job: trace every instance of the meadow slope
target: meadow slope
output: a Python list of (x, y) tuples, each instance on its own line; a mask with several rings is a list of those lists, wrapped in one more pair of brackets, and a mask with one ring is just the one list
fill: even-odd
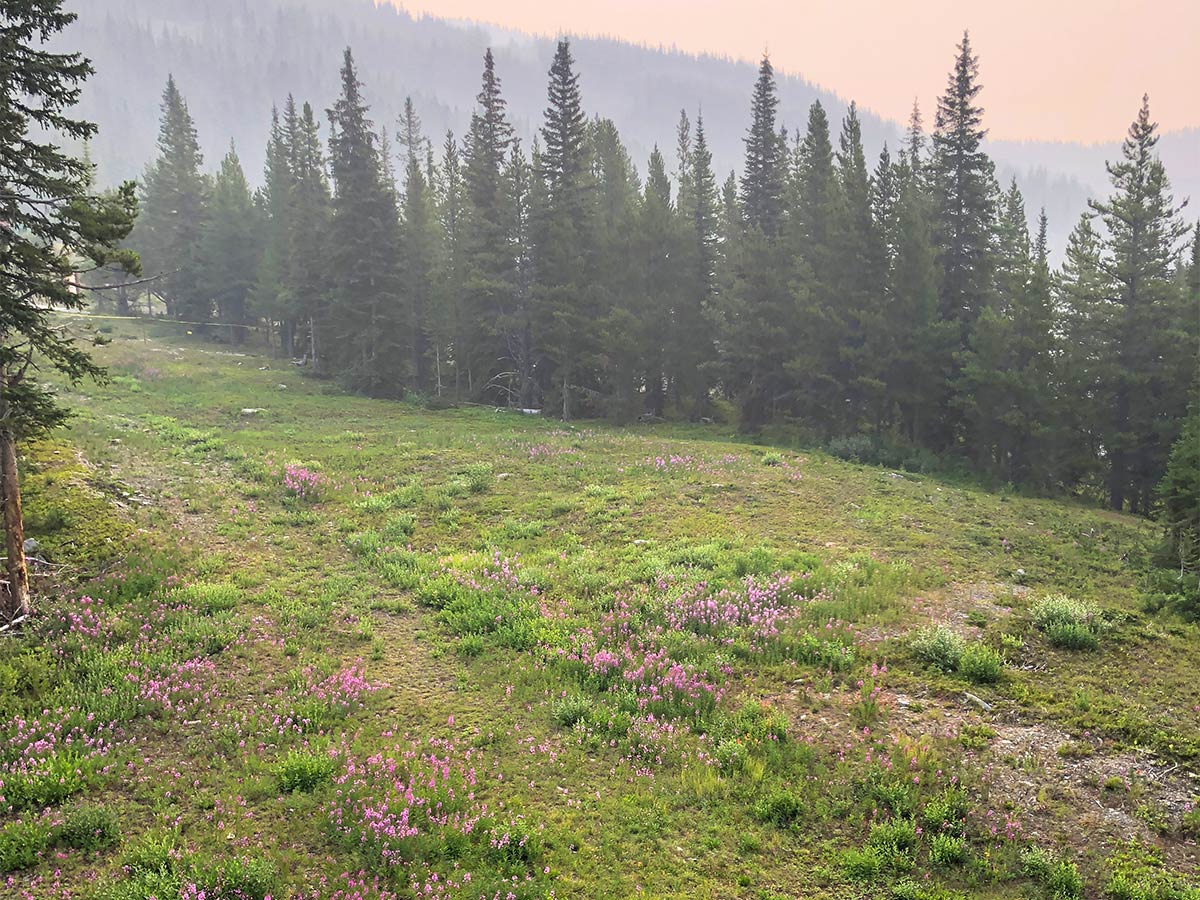
[(1199, 897), (1200, 694), (1198, 626), (1142, 609), (1138, 574), (1158, 535), (1143, 521), (1075, 504), (1017, 496), (738, 440), (728, 427), (567, 425), (489, 409), (442, 410), (353, 397), (256, 352), (120, 325), (96, 354), (114, 378), (66, 393), (77, 414), (67, 431), (28, 451), (24, 481), (30, 526), (50, 563), (39, 583), (52, 594), (31, 631), (5, 640), (0, 662), (0, 876), (10, 897), (200, 898), (556, 898)]

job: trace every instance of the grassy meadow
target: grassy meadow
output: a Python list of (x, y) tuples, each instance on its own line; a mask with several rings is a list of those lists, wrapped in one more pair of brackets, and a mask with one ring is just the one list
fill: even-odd
[(169, 330), (119, 325), (96, 351), (112, 382), (65, 391), (76, 415), (67, 429), (26, 451), (23, 486), (30, 533), (43, 545), (40, 612), (33, 628), (0, 642), (0, 881), (11, 898), (390, 900), (394, 898), (1112, 898), (1122, 900), (1200, 899), (1200, 627), (1143, 607), (1138, 581), (1158, 534), (1147, 522), (1075, 503), (1032, 498), (740, 439), (729, 426), (567, 424), (483, 408), (439, 410), (349, 396), (277, 359)]

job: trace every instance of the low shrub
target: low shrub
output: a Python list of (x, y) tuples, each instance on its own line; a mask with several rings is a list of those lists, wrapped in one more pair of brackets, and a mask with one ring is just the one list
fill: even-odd
[(846, 850), (842, 855), (842, 869), (847, 878), (854, 881), (873, 881), (878, 877), (882, 867), (882, 861), (876, 851), (868, 847), (861, 850), (853, 849)]
[(755, 808), (755, 814), (762, 821), (771, 823), (779, 827), (787, 827), (796, 823), (803, 817), (804, 807), (801, 798), (786, 789), (778, 789), (768, 794), (759, 801)]
[(49, 827), (38, 822), (20, 822), (7, 825), (0, 829), (0, 874), (10, 873), (35, 866), (40, 860), (42, 853), (48, 849), (51, 843), (51, 832)]
[(937, 833), (932, 836), (929, 843), (929, 854), (931, 864), (936, 867), (945, 868), (961, 865), (966, 862), (968, 855), (968, 849), (965, 839), (961, 836), (948, 833)]
[(326, 754), (296, 750), (291, 750), (286, 757), (277, 763), (274, 769), (279, 788), (282, 793), (302, 792), (306, 793), (311, 792), (331, 779), (334, 771), (334, 760)]
[(586, 718), (592, 707), (592, 702), (589, 698), (576, 694), (569, 694), (556, 700), (553, 706), (553, 718), (558, 725), (567, 728), (573, 727), (576, 723)]
[(934, 833), (961, 825), (965, 819), (968, 808), (967, 797), (960, 788), (952, 787), (943, 790), (926, 802), (920, 814), (925, 831)]
[(867, 841), (867, 846), (879, 852), (880, 856), (892, 856), (915, 849), (917, 842), (917, 826), (911, 819), (894, 819), (889, 821), (877, 821), (872, 824)]
[(1072, 650), (1090, 650), (1098, 647), (1098, 636), (1104, 626), (1100, 610), (1093, 604), (1059, 594), (1044, 597), (1033, 608), (1032, 613), (1034, 625), (1044, 633), (1052, 645)]
[(244, 858), (233, 857), (217, 863), (198, 865), (193, 874), (198, 896), (235, 900), (266, 900), (276, 888), (278, 881), (278, 873), (274, 863), (262, 857)]
[(918, 631), (910, 640), (909, 645), (914, 654), (926, 664), (947, 673), (957, 670), (967, 646), (965, 641), (959, 634), (944, 626), (931, 626)]
[(116, 814), (110, 809), (100, 806), (80, 806), (69, 810), (56, 835), (56, 843), (62, 846), (85, 851), (95, 851), (109, 848), (119, 843), (121, 831)]
[(962, 653), (958, 666), (958, 672), (970, 681), (981, 684), (995, 683), (1000, 679), (1003, 672), (1004, 663), (999, 653), (991, 647), (981, 643), (971, 643), (966, 646)]

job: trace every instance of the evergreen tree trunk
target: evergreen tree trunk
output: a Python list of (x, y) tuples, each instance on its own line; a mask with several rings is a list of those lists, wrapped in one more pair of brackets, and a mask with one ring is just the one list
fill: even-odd
[[(8, 586), (2, 597), (2, 617), (6, 623), (30, 614), (31, 608), (28, 575), (24, 551), (24, 533), (15, 438), (10, 422), (12, 411), (8, 401), (0, 401), (0, 423), (5, 423), (0, 429), (0, 494), (2, 498), (7, 557)], [(7, 373), (0, 372), (0, 398), (7, 392), (9, 380)]]

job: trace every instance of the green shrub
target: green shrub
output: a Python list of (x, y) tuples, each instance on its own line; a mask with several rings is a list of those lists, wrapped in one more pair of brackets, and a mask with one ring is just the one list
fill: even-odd
[(877, 878), (882, 867), (882, 861), (875, 850), (869, 847), (861, 850), (853, 849), (846, 850), (842, 855), (842, 869), (847, 878), (854, 881), (872, 881)]
[(966, 641), (954, 631), (944, 626), (932, 626), (919, 630), (910, 640), (910, 648), (918, 658), (927, 664), (944, 672), (953, 672), (958, 668), (966, 648)]
[(1099, 645), (1095, 632), (1090, 628), (1084, 625), (1076, 623), (1053, 623), (1044, 629), (1047, 638), (1052, 645), (1065, 649), (1077, 651), (1082, 650), (1096, 650)]
[(120, 839), (120, 827), (116, 814), (110, 809), (100, 806), (80, 806), (69, 810), (56, 835), (56, 843), (74, 849), (86, 851), (96, 851), (114, 846)]
[(238, 606), (241, 601), (241, 591), (233, 585), (225, 583), (198, 583), (181, 588), (174, 593), (174, 599), (195, 609), (205, 615), (231, 610)]
[(967, 860), (968, 852), (966, 841), (962, 836), (948, 833), (936, 833), (931, 838), (929, 844), (930, 863), (936, 867), (945, 868), (962, 865)]
[(7, 825), (0, 829), (0, 875), (32, 867), (38, 863), (41, 854), (51, 845), (51, 833), (49, 827), (38, 822), (21, 822)]
[(795, 824), (802, 818), (804, 811), (802, 800), (793, 793), (785, 789), (778, 789), (763, 797), (755, 807), (755, 814), (762, 821), (772, 823), (779, 827), (785, 827)]
[(474, 658), (482, 654), (485, 648), (485, 644), (483, 636), (479, 634), (467, 634), (460, 637), (457, 643), (457, 652), (464, 657), (469, 658)]
[(197, 887), (214, 900), (263, 900), (275, 890), (278, 880), (278, 873), (274, 863), (262, 857), (246, 858), (230, 858), (218, 863), (197, 866), (194, 874)]
[(279, 788), (282, 793), (301, 792), (310, 792), (331, 779), (334, 771), (334, 760), (326, 754), (295, 750), (291, 750), (286, 757), (277, 763), (274, 769)]
[(714, 755), (722, 772), (736, 772), (744, 768), (748, 757), (748, 752), (744, 743), (738, 739), (726, 739), (721, 741), (715, 746)]
[(894, 818), (888, 822), (871, 822), (871, 832), (866, 839), (866, 846), (873, 848), (884, 857), (895, 856), (895, 854), (916, 850), (917, 844), (917, 824), (908, 818)]
[(970, 681), (981, 684), (990, 684), (999, 680), (1003, 671), (1003, 661), (998, 652), (994, 649), (982, 643), (971, 643), (966, 646), (962, 653), (958, 666), (958, 672)]
[(1025, 875), (1042, 886), (1053, 900), (1079, 900), (1083, 895), (1083, 881), (1076, 864), (1068, 860), (1058, 859), (1046, 851), (1036, 847), (1028, 847), (1021, 854), (1022, 871)]
[(771, 451), (763, 454), (761, 459), (764, 466), (775, 467), (782, 465), (783, 461), (783, 456), (780, 452)]
[(416, 596), (418, 604), (434, 609), (443, 609), (451, 605), (462, 601), (469, 593), (465, 587), (449, 575), (441, 575), (423, 581), (417, 589)]
[(1059, 594), (1044, 597), (1033, 607), (1032, 614), (1035, 626), (1045, 634), (1052, 645), (1072, 650), (1095, 649), (1098, 645), (1098, 636), (1103, 626), (1100, 610), (1093, 604)]
[(875, 771), (866, 783), (866, 795), (873, 803), (899, 817), (909, 816), (914, 810), (915, 804), (913, 787), (910, 781)]
[(63, 751), (49, 758), (41, 771), (9, 774), (4, 781), (4, 797), (14, 810), (19, 811), (58, 804), (84, 789), (87, 784), (89, 767), (74, 751)]
[(386, 541), (393, 543), (401, 543), (411, 536), (416, 526), (416, 517), (409, 513), (402, 513), (397, 515), (390, 517), (382, 530), (381, 535)]
[(945, 830), (946, 828), (960, 825), (965, 819), (967, 811), (967, 798), (960, 788), (952, 787), (945, 789), (926, 802), (921, 814), (922, 821), (925, 831), (935, 833)]
[(467, 467), (464, 472), (467, 488), (471, 493), (477, 494), (486, 492), (491, 486), (493, 482), (493, 467), (486, 463), (477, 463)]
[(572, 727), (578, 722), (586, 718), (592, 707), (592, 702), (589, 698), (576, 694), (569, 694), (556, 700), (553, 706), (553, 718), (558, 725), (568, 728)]

